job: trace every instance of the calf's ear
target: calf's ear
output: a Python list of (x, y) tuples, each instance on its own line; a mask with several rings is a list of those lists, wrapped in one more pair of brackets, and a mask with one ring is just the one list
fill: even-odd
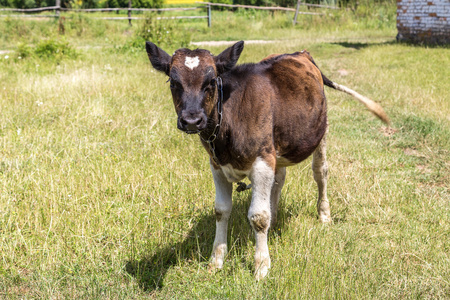
[(219, 75), (232, 69), (236, 64), (243, 50), (244, 46), (244, 41), (241, 41), (236, 43), (232, 46), (228, 48), (221, 53), (217, 56), (213, 57), (216, 65), (217, 71)]
[(146, 42), (146, 50), (151, 63), (154, 68), (159, 71), (163, 72), (167, 75), (169, 75), (170, 70), (171, 56), (151, 42)]

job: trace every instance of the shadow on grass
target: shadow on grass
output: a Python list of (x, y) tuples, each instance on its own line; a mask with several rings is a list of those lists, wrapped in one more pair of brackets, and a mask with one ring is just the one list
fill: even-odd
[[(140, 258), (126, 261), (125, 271), (136, 279), (141, 289), (148, 292), (160, 289), (164, 286), (164, 279), (170, 268), (176, 265), (181, 261), (196, 263), (207, 263), (212, 250), (215, 232), (215, 216), (212, 214), (202, 214), (195, 222), (194, 226), (181, 242), (175, 243), (158, 249), (152, 255), (144, 256)], [(253, 239), (253, 233), (247, 219), (247, 214), (251, 199), (251, 192), (249, 191), (239, 194), (233, 193), (233, 209), (228, 230), (228, 248), (234, 247), (245, 248), (248, 244), (250, 239)], [(279, 209), (279, 216), (277, 226), (278, 230), (272, 230), (269, 235), (278, 234), (288, 222), (291, 217), (296, 216), (287, 211), (290, 209), (284, 205), (281, 198)], [(232, 238), (229, 233), (235, 233)]]
[(353, 42), (355, 43), (349, 42), (342, 42), (330, 43), (334, 45), (339, 45), (346, 48), (352, 48), (356, 50), (358, 50), (374, 46), (395, 45), (404, 45), (414, 47), (436, 48), (450, 48), (450, 44), (436, 44), (418, 43), (403, 41), (390, 40), (388, 41), (376, 43), (365, 43)]
[(145, 256), (133, 260), (127, 261), (125, 268), (126, 272), (135, 277), (140, 287), (146, 291), (152, 291), (162, 288), (164, 284), (164, 279), (167, 272), (172, 266), (176, 265), (178, 261), (184, 260), (189, 261), (193, 260), (199, 262), (203, 260), (207, 256), (206, 241), (210, 242), (212, 238), (207, 235), (212, 235), (207, 228), (214, 228), (214, 216), (210, 215), (203, 215), (198, 222), (183, 241), (160, 248), (152, 255)]
[[(193, 221), (195, 224), (189, 232), (183, 236), (183, 241), (167, 245), (156, 250), (152, 255), (146, 256), (126, 262), (126, 271), (138, 281), (140, 288), (150, 292), (164, 287), (164, 279), (166, 274), (170, 268), (176, 265), (181, 261), (196, 263), (206, 263), (211, 252), (215, 233), (215, 218), (214, 214), (203, 213)], [(242, 230), (240, 222), (233, 222), (233, 215), (241, 213), (249, 207), (245, 204), (250, 201), (233, 201), (233, 211), (229, 226), (229, 231), (238, 231)]]
[(330, 44), (337, 45), (347, 48), (352, 48), (356, 50), (358, 50), (374, 46), (389, 45), (394, 45), (399, 43), (394, 40), (393, 41), (389, 41), (377, 43), (367, 43), (353, 42), (355, 43), (349, 42), (340, 42), (332, 43)]

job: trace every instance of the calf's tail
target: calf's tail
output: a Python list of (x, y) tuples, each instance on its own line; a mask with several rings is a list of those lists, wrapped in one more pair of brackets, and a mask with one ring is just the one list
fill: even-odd
[(351, 95), (367, 107), (368, 110), (374, 114), (385, 123), (389, 125), (390, 121), (388, 117), (383, 108), (379, 104), (368, 98), (349, 88), (345, 86), (335, 83), (330, 80), (322, 74), (323, 81), (325, 85), (329, 87), (346, 93)]
[(381, 120), (388, 125), (390, 124), (390, 120), (384, 110), (379, 104), (368, 98), (345, 86), (336, 83), (331, 81), (325, 76), (323, 74), (318, 67), (311, 55), (307, 51), (303, 51), (300, 53), (306, 54), (312, 63), (318, 68), (321, 73), (324, 84), (329, 87), (346, 93), (351, 95), (354, 97), (367, 107), (367, 109), (377, 116)]

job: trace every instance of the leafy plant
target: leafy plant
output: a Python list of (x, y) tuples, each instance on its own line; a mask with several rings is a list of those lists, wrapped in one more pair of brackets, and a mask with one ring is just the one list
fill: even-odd
[(68, 42), (61, 40), (50, 39), (48, 40), (44, 40), (40, 42), (36, 47), (35, 51), (34, 51), (37, 56), (41, 58), (48, 58), (60, 60), (64, 57), (70, 57), (72, 58), (77, 56), (76, 51), (70, 46)]
[(66, 41), (62, 39), (48, 39), (40, 41), (34, 48), (27, 43), (23, 42), (19, 43), (16, 50), (16, 56), (21, 59), (26, 58), (35, 57), (41, 59), (45, 59), (54, 60), (58, 62), (65, 58), (75, 58), (79, 55), (74, 48)]
[(33, 55), (33, 50), (30, 46), (29, 44), (22, 42), (18, 44), (16, 52), (17, 57), (25, 58), (29, 57)]
[(87, 31), (94, 28), (92, 28), (91, 19), (82, 14), (76, 14), (70, 19), (68, 19), (67, 24), (68, 29), (74, 30), (75, 31), (77, 36), (81, 36)]
[(191, 33), (182, 27), (175, 24), (174, 21), (168, 20), (158, 20), (155, 15), (147, 15), (135, 32), (133, 39), (131, 41), (127, 42), (123, 49), (136, 48), (143, 49), (146, 41), (150, 41), (158, 45), (167, 49), (185, 47), (189, 46), (191, 39)]

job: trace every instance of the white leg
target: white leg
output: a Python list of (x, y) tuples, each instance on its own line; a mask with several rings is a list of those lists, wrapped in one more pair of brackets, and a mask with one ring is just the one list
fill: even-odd
[(332, 221), (330, 213), (330, 207), (329, 202), (327, 198), (327, 179), (328, 167), (326, 157), (326, 137), (324, 136), (321, 142), (316, 150), (314, 151), (313, 156), (312, 168), (313, 170), (314, 178), (318, 186), (318, 198), (317, 207), (319, 218), (322, 223), (329, 223)]
[(214, 271), (214, 270), (222, 268), (224, 259), (227, 253), (227, 232), (228, 222), (232, 208), (232, 183), (228, 182), (225, 176), (221, 170), (216, 170), (211, 166), (216, 191), (215, 204), (216, 226), (216, 233), (211, 257), (210, 270)]
[(248, 213), (248, 218), (255, 234), (256, 245), (255, 258), (255, 276), (257, 280), (264, 278), (267, 274), (270, 267), (270, 259), (267, 242), (267, 236), (271, 217), (270, 210), (270, 195), (275, 176), (273, 168), (269, 166), (269, 164), (261, 158), (257, 158), (252, 167), (250, 178), (253, 190), (251, 204)]
[(275, 175), (275, 179), (272, 187), (271, 194), (271, 227), (272, 227), (276, 224), (277, 220), (278, 206), (282, 188), (284, 184), (286, 175), (286, 168), (282, 167), (284, 168), (280, 168), (276, 169)]

